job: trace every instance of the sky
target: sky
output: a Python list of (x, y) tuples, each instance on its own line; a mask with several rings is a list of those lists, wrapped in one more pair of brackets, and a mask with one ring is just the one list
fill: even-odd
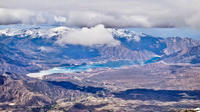
[(137, 31), (135, 32), (140, 32), (150, 35), (157, 37), (161, 37), (165, 38), (170, 37), (179, 37), (188, 38), (192, 38), (196, 40), (200, 40), (200, 31), (198, 29), (186, 28), (127, 28), (128, 30)]
[(109, 32), (107, 28), (124, 28), (136, 31), (137, 32), (142, 32), (151, 35), (161, 37), (173, 37), (177, 36), (182, 37), (189, 37), (195, 39), (200, 40), (200, 0), (0, 0), (0, 26), (21, 24), (28, 25), (50, 25), (48, 26), (57, 25), (71, 27), (81, 29), (71, 30), (68, 32), (63, 34), (57, 43), (61, 45), (69, 44), (82, 45), (89, 46), (102, 44), (117, 45), (120, 43), (113, 39), (111, 32)]
[(52, 25), (57, 24), (76, 27), (93, 27), (99, 24), (102, 24), (106, 27), (118, 28), (125, 27), (160, 28), (158, 27), (167, 28), (172, 27), (179, 28), (186, 27), (190, 28), (199, 29), (200, 27), (200, 0), (0, 0), (0, 25), (13, 24), (48, 24)]

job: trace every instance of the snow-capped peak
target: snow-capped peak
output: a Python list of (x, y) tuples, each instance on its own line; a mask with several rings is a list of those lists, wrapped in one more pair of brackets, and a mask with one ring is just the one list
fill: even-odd
[(70, 30), (70, 28), (63, 26), (58, 26), (60, 27), (46, 28), (26, 28), (22, 29), (16, 28), (8, 28), (0, 30), (0, 35), (13, 36), (17, 36), (22, 37), (31, 36), (32, 38), (41, 37), (51, 37), (60, 35)]
[[(56, 26), (58, 27), (52, 26), (31, 26), (33, 27), (28, 26), (26, 27), (18, 25), (10, 28), (5, 28), (0, 30), (0, 35), (11, 36), (26, 37), (28, 36), (33, 38), (42, 37), (48, 38), (55, 37), (55, 36), (58, 37), (71, 31), (80, 30), (80, 29), (75, 28), (71, 28), (64, 26)], [(140, 33), (126, 29), (117, 29), (107, 28), (107, 30), (114, 36), (112, 37), (118, 39), (122, 38), (126, 38), (129, 41), (133, 40), (138, 42), (142, 39), (140, 38), (145, 36), (145, 34), (141, 33)]]
[(115, 30), (117, 29), (114, 29), (110, 30), (115, 38), (125, 38), (129, 41), (133, 40), (139, 42), (141, 39), (141, 37), (147, 36), (146, 35), (140, 32), (139, 33), (134, 31), (132, 31), (125, 29), (119, 29)]

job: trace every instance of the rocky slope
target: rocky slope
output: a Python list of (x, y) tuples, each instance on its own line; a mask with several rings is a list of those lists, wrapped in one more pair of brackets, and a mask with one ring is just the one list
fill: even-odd
[(46, 82), (41, 81), (32, 79), (33, 80), (30, 80), (16, 79), (12, 76), (15, 74), (9, 73), (5, 73), (1, 75), (0, 76), (0, 111), (8, 111), (10, 110), (15, 111), (25, 111), (29, 112), (33, 109), (37, 107), (41, 108), (46, 106), (53, 105), (57, 99), (60, 99), (66, 97), (70, 98), (73, 97), (77, 97), (81, 95), (83, 95), (84, 94), (78, 91), (69, 90), (59, 87), (53, 85)]
[[(91, 61), (92, 60), (118, 59), (130, 59), (138, 61), (150, 59), (156, 56), (170, 56), (173, 54), (187, 50), (189, 48), (194, 47), (200, 45), (199, 41), (188, 38), (172, 37), (167, 38), (155, 37), (145, 34), (141, 33), (137, 33), (133, 31), (118, 29), (119, 30), (113, 29), (108, 29), (108, 31), (112, 33), (114, 39), (120, 42), (120, 44), (112, 46), (108, 45), (97, 45), (89, 46), (69, 44), (60, 45), (58, 42), (58, 39), (67, 33), (75, 29), (71, 29), (67, 27), (58, 27), (45, 29), (38, 27), (40, 28), (10, 29), (0, 30), (0, 45), (2, 54), (1, 57), (8, 62), (13, 63), (16, 61), (17, 64), (22, 64), (18, 66), (28, 66), (28, 64), (33, 65), (48, 65), (46, 64), (52, 65), (56, 63), (59, 64), (64, 60), (66, 61), (72, 59), (77, 60), (81, 60), (83, 59)], [(21, 62), (23, 63), (19, 63), (18, 60)]]
[[(56, 42), (63, 34), (75, 29), (64, 27), (49, 28), (45, 29), (38, 27), (39, 28), (17, 29), (6, 29), (0, 31), (0, 111), (45, 111), (49, 110), (70, 111), (108, 111), (114, 108), (114, 111), (127, 111), (125, 109), (132, 109), (144, 112), (146, 108), (159, 112), (161, 107), (166, 110), (171, 107), (178, 107), (179, 101), (173, 104), (172, 102), (144, 101), (127, 100), (123, 99), (124, 95), (118, 99), (110, 91), (118, 92), (126, 92), (126, 90), (120, 90), (123, 89), (132, 89), (135, 87), (142, 87), (150, 89), (164, 89), (166, 88), (173, 89), (177, 96), (182, 98), (180, 102), (182, 107), (187, 107), (183, 105), (191, 107), (194, 106), (184, 102), (187, 102), (189, 96), (185, 95), (184, 91), (180, 93), (184, 95), (178, 95), (180, 92), (176, 92), (177, 89), (198, 89), (199, 76), (200, 50), (200, 42), (189, 38), (171, 37), (167, 38), (155, 37), (146, 34), (120, 29), (109, 29), (114, 39), (120, 42), (120, 44), (112, 46), (108, 45), (99, 45), (89, 46), (69, 44), (61, 45)], [(115, 70), (106, 69), (99, 72), (97, 70), (93, 72), (83, 73), (61, 74), (53, 74), (50, 81), (48, 77), (44, 80), (33, 79), (25, 75), (25, 74), (42, 70), (66, 65), (86, 63), (109, 60), (129, 59), (143, 65), (145, 61), (157, 57), (160, 62), (153, 64), (142, 66), (133, 66), (136, 68), (130, 68)], [(191, 102), (196, 106), (199, 98), (198, 96), (197, 99), (193, 98)], [(162, 90), (169, 96), (172, 94), (166, 90)], [(130, 94), (131, 98), (138, 94)], [(151, 91), (157, 95), (157, 91), (151, 90)], [(190, 65), (187, 66), (181, 66), (186, 63)], [(188, 72), (183, 73), (184, 70)], [(162, 98), (162, 96), (156, 99)]]

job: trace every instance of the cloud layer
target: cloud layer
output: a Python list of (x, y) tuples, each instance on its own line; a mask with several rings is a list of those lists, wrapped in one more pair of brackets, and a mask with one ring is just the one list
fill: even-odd
[(185, 27), (200, 28), (200, 0), (95, 0), (59, 0), (59, 2), (56, 0), (1, 0), (0, 7), (0, 24), (12, 24), (16, 23), (33, 24), (63, 24), (69, 26), (77, 26), (81, 27), (85, 26), (90, 27), (94, 26), (98, 24), (103, 24), (107, 27)]
[(114, 46), (119, 44), (119, 41), (115, 40), (112, 35), (112, 33), (107, 30), (103, 25), (97, 25), (97, 26), (90, 28), (84, 27), (81, 29), (75, 29), (64, 34), (58, 39), (57, 43), (62, 45), (66, 44), (81, 45), (87, 46), (100, 45), (105, 45), (105, 44), (107, 45)]
[(33, 11), (21, 9), (10, 9), (0, 8), (0, 24), (61, 24), (66, 22), (66, 18), (64, 17), (53, 15), (48, 13), (44, 13), (36, 11)]

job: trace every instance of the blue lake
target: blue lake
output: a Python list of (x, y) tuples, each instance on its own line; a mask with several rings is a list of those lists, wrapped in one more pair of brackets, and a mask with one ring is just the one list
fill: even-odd
[(93, 69), (104, 68), (109, 68), (114, 69), (119, 68), (125, 66), (137, 65), (141, 65), (145, 64), (154, 63), (159, 61), (160, 57), (155, 57), (153, 58), (152, 58), (146, 61), (141, 61), (141, 62), (130, 60), (119, 60), (103, 62), (97, 62), (90, 64), (82, 63), (84, 64), (76, 65), (70, 65), (70, 64), (65, 66), (52, 68), (53, 69), (44, 70), (37, 73), (30, 73), (26, 75), (28, 76), (37, 78), (39, 77), (41, 78), (43, 76), (52, 74), (57, 73), (70, 73), (81, 72)]

